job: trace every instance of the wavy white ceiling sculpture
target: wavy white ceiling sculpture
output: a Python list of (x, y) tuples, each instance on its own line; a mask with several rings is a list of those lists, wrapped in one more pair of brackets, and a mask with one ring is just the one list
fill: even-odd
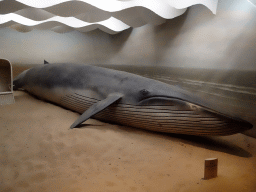
[(85, 32), (93, 30), (97, 28), (108, 33), (113, 34), (120, 32), (131, 27), (139, 27), (148, 24), (158, 25), (162, 23), (167, 19), (171, 19), (184, 13), (187, 9), (189, 7), (196, 4), (202, 4), (212, 11), (213, 14), (216, 14), (218, 0), (15, 0), (0, 0), (0, 28), (5, 27), (10, 27), (21, 32), (27, 32), (36, 29), (48, 29), (59, 33), (63, 33), (75, 30), (82, 32)]

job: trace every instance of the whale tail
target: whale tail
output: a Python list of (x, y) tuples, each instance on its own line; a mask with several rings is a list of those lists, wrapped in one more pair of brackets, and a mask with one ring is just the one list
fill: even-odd
[(28, 70), (25, 70), (14, 78), (13, 83), (13, 90), (17, 90), (22, 89), (22, 88), (26, 83), (25, 79), (24, 81), (24, 76), (25, 78), (27, 71), (30, 69), (26, 69)]

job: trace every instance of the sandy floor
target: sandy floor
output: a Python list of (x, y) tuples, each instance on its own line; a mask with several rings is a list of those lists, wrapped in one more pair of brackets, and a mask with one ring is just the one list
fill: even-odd
[[(0, 145), (0, 191), (69, 191), (172, 191), (218, 191), (247, 192), (256, 191), (256, 139), (240, 134), (223, 137), (201, 137), (156, 133), (120, 126), (103, 123), (99, 121), (91, 119), (86, 122), (86, 126), (79, 129), (70, 130), (69, 127), (79, 115), (78, 114), (46, 102), (37, 99), (24, 92), (17, 91), (15, 94), (16, 104), (0, 106), (0, 132), (1, 136)], [(219, 160), (218, 178), (203, 181), (204, 167), (204, 159), (216, 156)]]

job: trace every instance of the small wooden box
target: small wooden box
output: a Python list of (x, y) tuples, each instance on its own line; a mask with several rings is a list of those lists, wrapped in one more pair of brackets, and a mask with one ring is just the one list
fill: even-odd
[(205, 159), (205, 163), (204, 178), (206, 180), (217, 177), (218, 161), (218, 159), (216, 158), (208, 158), (210, 159)]

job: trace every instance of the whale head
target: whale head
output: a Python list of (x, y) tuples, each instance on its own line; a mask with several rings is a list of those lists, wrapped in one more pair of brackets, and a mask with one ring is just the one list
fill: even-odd
[[(252, 124), (238, 117), (234, 117), (226, 112), (215, 110), (215, 104), (207, 101), (189, 92), (174, 86), (168, 85), (164, 83), (153, 80), (148, 80), (147, 83), (142, 84), (138, 83), (133, 84), (133, 86), (125, 95), (124, 99), (128, 100), (132, 100), (132, 103), (146, 109), (144, 112), (138, 109), (138, 115), (142, 119), (147, 115), (148, 117), (153, 119), (151, 126), (150, 121), (144, 123), (145, 128), (153, 127), (150, 129), (165, 132), (172, 132), (195, 135), (229, 135), (242, 132), (252, 128)], [(130, 86), (127, 84), (126, 88)]]

